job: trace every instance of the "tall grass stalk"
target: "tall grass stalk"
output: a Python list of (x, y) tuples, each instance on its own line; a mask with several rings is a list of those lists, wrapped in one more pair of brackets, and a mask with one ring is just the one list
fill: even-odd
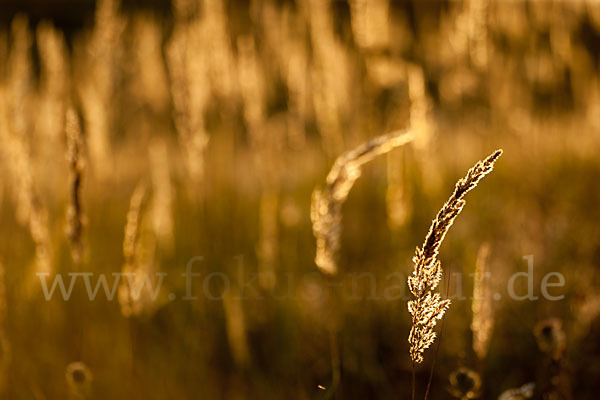
[(412, 327), (408, 339), (410, 346), (410, 355), (412, 362), (418, 364), (423, 361), (423, 352), (435, 342), (436, 334), (434, 330), (436, 324), (444, 315), (450, 304), (450, 299), (442, 300), (439, 293), (433, 293), (442, 278), (442, 268), (438, 258), (439, 249), (446, 235), (453, 223), (464, 207), (466, 193), (475, 188), (483, 177), (492, 171), (495, 163), (502, 153), (502, 150), (497, 150), (485, 159), (476, 163), (467, 173), (465, 177), (459, 180), (456, 185), (453, 193), (438, 213), (431, 225), (422, 247), (417, 249), (413, 260), (415, 267), (412, 275), (408, 279), (408, 286), (415, 299), (408, 301), (408, 309), (412, 317)]
[(313, 233), (316, 239), (316, 254), (315, 261), (319, 269), (325, 274), (332, 275), (336, 273), (338, 269), (336, 259), (340, 246), (340, 238), (342, 226), (342, 207), (352, 187), (361, 174), (362, 166), (376, 157), (387, 153), (393, 149), (406, 144), (413, 140), (412, 132), (396, 131), (391, 133), (379, 136), (338, 157), (326, 178), (326, 184), (324, 188), (316, 188), (313, 193), (311, 207), (311, 218), (313, 226)]

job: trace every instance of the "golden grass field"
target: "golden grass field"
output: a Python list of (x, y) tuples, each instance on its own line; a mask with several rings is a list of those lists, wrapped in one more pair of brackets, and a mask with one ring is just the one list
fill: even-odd
[(600, 3), (592, 0), (429, 0), (182, 0), (147, 2), (108, 0), (46, 3), (32, 1), (0, 3), (0, 207), (0, 399), (545, 399), (596, 399), (600, 390), (600, 156)]

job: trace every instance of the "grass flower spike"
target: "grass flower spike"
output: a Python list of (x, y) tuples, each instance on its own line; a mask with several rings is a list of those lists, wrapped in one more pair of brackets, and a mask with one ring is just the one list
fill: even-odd
[(413, 258), (414, 266), (413, 274), (408, 279), (408, 286), (415, 299), (408, 301), (408, 309), (412, 317), (412, 327), (409, 335), (410, 355), (413, 363), (417, 364), (423, 362), (423, 353), (435, 341), (436, 335), (434, 328), (438, 320), (442, 318), (450, 303), (450, 299), (442, 300), (440, 294), (434, 292), (442, 278), (442, 271), (440, 262), (437, 258), (440, 246), (453, 223), (464, 207), (466, 193), (475, 188), (483, 177), (492, 171), (496, 161), (502, 153), (502, 150), (497, 150), (484, 160), (477, 163), (468, 172), (465, 177), (459, 180), (456, 185), (453, 193), (438, 213), (432, 223), (422, 248), (417, 248)]

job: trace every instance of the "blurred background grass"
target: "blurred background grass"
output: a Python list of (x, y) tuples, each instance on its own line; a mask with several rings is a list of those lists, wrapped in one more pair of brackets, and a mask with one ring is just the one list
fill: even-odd
[[(81, 360), (94, 377), (87, 398), (205, 398), (209, 399), (408, 398), (411, 372), (407, 338), (411, 323), (404, 298), (384, 299), (384, 289), (401, 284), (389, 274), (409, 275), (414, 247), (420, 245), (433, 217), (466, 169), (498, 147), (505, 151), (494, 172), (468, 198), (468, 204), (442, 247), (441, 259), (446, 272), (472, 274), (480, 245), (490, 243), (491, 291), (503, 294), (494, 304), (494, 325), (487, 358), (480, 364), (472, 350), (471, 301), (455, 299), (447, 315), (430, 398), (448, 398), (449, 374), (462, 365), (480, 372), (483, 386), (480, 398), (496, 398), (506, 389), (536, 381), (536, 398), (596, 398), (600, 371), (598, 304), (600, 165), (598, 158), (600, 119), (600, 3), (588, 1), (272, 1), (80, 2), (3, 1), (0, 5), (0, 91), (2, 152), (0, 261), (4, 268), (1, 373), (3, 399), (56, 399), (79, 395), (65, 378), (66, 365)], [(124, 229), (131, 195), (139, 182), (146, 182), (152, 199), (168, 199), (148, 212), (154, 227), (166, 227), (166, 241), (156, 240), (150, 267), (168, 274), (160, 298), (175, 292), (176, 301), (160, 301), (141, 315), (126, 316), (119, 301), (87, 300), (83, 285), (76, 285), (72, 301), (45, 300), (35, 273), (41, 269), (40, 246), (47, 247), (50, 274), (80, 271), (111, 274), (122, 270)], [(394, 151), (366, 166), (345, 205), (338, 278), (322, 277), (314, 263), (315, 247), (310, 218), (311, 191), (322, 183), (336, 156), (377, 135), (409, 127), (419, 136), (414, 145)], [(73, 262), (65, 227), (71, 188), (63, 116), (69, 104), (79, 113), (86, 147), (82, 194), (85, 256), (80, 264)], [(276, 286), (263, 285), (241, 302), (229, 297), (214, 302), (202, 295), (202, 279), (193, 280), (197, 301), (185, 301), (185, 264), (194, 256), (203, 256), (195, 271), (228, 273), (234, 290), (244, 290), (239, 274), (273, 273)], [(513, 301), (506, 296), (510, 274), (526, 269), (525, 255), (533, 254), (536, 295), (546, 272), (564, 273), (566, 285), (550, 292), (565, 295), (564, 300)], [(554, 362), (536, 345), (534, 326), (550, 317), (561, 319), (567, 339), (566, 354)], [(435, 351), (429, 351), (417, 374), (417, 387), (423, 392)], [(354, 289), (352, 274), (367, 272), (376, 278), (378, 297), (373, 300), (367, 277)], [(451, 280), (450, 293), (471, 294), (474, 280), (465, 276), (461, 286)], [(48, 234), (36, 237), (34, 219)]]

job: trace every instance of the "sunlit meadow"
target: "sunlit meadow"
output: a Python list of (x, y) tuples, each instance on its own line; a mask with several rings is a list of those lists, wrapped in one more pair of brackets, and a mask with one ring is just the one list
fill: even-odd
[(173, 0), (147, 1), (121, 0), (4, 0), (0, 6), (0, 399), (541, 399), (596, 399), (600, 389), (600, 79), (600, 3), (593, 0)]

